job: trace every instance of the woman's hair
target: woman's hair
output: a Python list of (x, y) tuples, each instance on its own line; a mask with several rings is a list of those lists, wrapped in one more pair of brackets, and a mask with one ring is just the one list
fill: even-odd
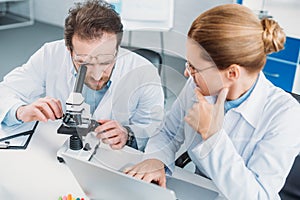
[(81, 38), (85, 40), (89, 40), (101, 38), (104, 32), (117, 34), (117, 46), (121, 43), (123, 32), (123, 26), (120, 18), (117, 12), (113, 9), (114, 7), (104, 1), (98, 0), (90, 0), (83, 3), (76, 3), (74, 8), (70, 8), (68, 17), (65, 20), (65, 29), (64, 31), (65, 43), (68, 48), (72, 49), (72, 38), (75, 34)]
[(192, 24), (187, 36), (197, 42), (201, 47), (205, 49), (208, 55), (202, 55), (203, 58), (209, 61), (212, 59), (220, 70), (226, 69), (228, 67), (232, 64), (237, 64), (245, 68), (250, 72), (255, 72), (259, 71), (264, 67), (266, 60), (266, 55), (275, 52), (279, 51), (284, 48), (285, 39), (285, 34), (280, 26), (274, 20), (265, 18), (261, 20), (249, 9), (239, 4), (226, 4), (211, 9), (205, 12), (196, 18)]

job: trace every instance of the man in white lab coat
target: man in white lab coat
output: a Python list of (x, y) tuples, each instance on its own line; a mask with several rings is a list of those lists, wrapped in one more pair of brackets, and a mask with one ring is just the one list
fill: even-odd
[(100, 133), (97, 137), (115, 149), (119, 149), (130, 143), (133, 147), (143, 150), (148, 139), (162, 120), (164, 99), (159, 76), (156, 68), (146, 59), (119, 47), (122, 38), (123, 28), (120, 18), (110, 5), (101, 1), (88, 1), (88, 2), (76, 4), (76, 7), (71, 9), (65, 21), (65, 39), (44, 44), (22, 67), (16, 68), (6, 76), (0, 86), (0, 121), (8, 126), (37, 120), (42, 121), (55, 120), (62, 117), (65, 110), (65, 102), (74, 87), (76, 76), (79, 68), (83, 63), (88, 67), (82, 93), (86, 101), (91, 107), (93, 118), (100, 121), (102, 125), (98, 126), (95, 131)]

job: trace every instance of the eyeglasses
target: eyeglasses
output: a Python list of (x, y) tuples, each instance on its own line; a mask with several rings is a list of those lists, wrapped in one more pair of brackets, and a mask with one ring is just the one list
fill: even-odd
[(186, 69), (191, 77), (192, 74), (199, 73), (200, 73), (206, 70), (213, 68), (215, 68), (215, 66), (211, 66), (203, 69), (196, 69), (192, 64), (187, 61), (185, 64)]
[(74, 51), (74, 56), (72, 56), (73, 61), (77, 64), (80, 65), (93, 65), (91, 66), (97, 65), (105, 67), (109, 65), (110, 65), (115, 62), (115, 59), (117, 54), (117, 50), (116, 49), (114, 54), (99, 54), (95, 56), (93, 56), (86, 54), (80, 54), (76, 53), (76, 51), (72, 48), (73, 53)]

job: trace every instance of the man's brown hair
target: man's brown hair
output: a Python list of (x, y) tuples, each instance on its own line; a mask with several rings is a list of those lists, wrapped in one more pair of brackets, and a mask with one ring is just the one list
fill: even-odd
[(64, 32), (65, 42), (66, 46), (70, 49), (72, 49), (72, 39), (75, 34), (80, 38), (85, 40), (89, 40), (101, 38), (104, 32), (109, 33), (113, 33), (117, 35), (117, 46), (119, 46), (121, 42), (123, 33), (123, 26), (120, 18), (117, 12), (115, 11), (113, 6), (109, 4), (104, 1), (98, 0), (90, 0), (83, 3), (75, 3), (75, 7), (70, 9), (68, 17), (65, 20), (65, 28)]

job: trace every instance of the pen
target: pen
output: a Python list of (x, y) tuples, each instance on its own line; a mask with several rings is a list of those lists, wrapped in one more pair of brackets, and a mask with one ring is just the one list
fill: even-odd
[(10, 143), (6, 141), (7, 142), (0, 142), (0, 149), (4, 149), (8, 148)]

